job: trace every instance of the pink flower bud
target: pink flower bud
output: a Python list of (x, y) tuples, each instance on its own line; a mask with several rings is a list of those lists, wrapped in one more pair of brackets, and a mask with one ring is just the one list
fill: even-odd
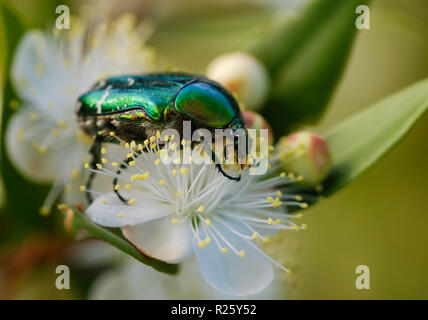
[(269, 124), (264, 117), (259, 114), (256, 112), (248, 110), (244, 110), (242, 113), (247, 130), (248, 129), (257, 129), (255, 130), (264, 129), (268, 129), (268, 141), (269, 145), (272, 145), (274, 141), (273, 136), (273, 132)]
[(287, 172), (291, 172), (303, 176), (303, 181), (307, 184), (314, 185), (322, 181), (327, 175), (331, 167), (331, 158), (328, 146), (325, 140), (314, 133), (302, 131), (281, 138), (277, 145), (277, 149), (282, 165), (282, 169)]

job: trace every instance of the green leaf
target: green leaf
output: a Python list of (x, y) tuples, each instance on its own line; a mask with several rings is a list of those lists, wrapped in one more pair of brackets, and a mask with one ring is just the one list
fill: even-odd
[(275, 136), (279, 137), (303, 123), (317, 121), (322, 114), (336, 85), (339, 80), (347, 60), (356, 33), (355, 20), (357, 16), (355, 10), (357, 6), (369, 2), (365, 0), (349, 0), (345, 1), (329, 0), (317, 0), (311, 2), (307, 8), (299, 16), (285, 20), (260, 33), (259, 38), (250, 45), (247, 50), (260, 59), (270, 72), (272, 79), (272, 86), (269, 100), (263, 113), (273, 128)]
[(121, 236), (120, 233), (115, 232), (117, 229), (106, 229), (94, 223), (87, 218), (78, 210), (65, 205), (60, 205), (59, 209), (65, 213), (64, 225), (65, 225), (68, 231), (74, 232), (78, 230), (86, 230), (90, 236), (104, 241), (108, 243), (146, 265), (150, 266), (157, 270), (165, 273), (174, 274), (178, 272), (178, 264), (170, 264), (150, 257), (144, 254), (135, 247), (128, 241)]
[(342, 123), (325, 135), (332, 153), (333, 168), (331, 173), (324, 183), (324, 191), (327, 196), (342, 188), (378, 161), (396, 144), (400, 141), (415, 123), (424, 113), (428, 107), (428, 78), (412, 85), (386, 98), (359, 114)]

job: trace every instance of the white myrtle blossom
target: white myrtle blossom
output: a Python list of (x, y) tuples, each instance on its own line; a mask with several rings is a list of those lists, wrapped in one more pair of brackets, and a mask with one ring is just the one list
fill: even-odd
[[(90, 192), (98, 196), (86, 211), (87, 216), (96, 223), (107, 227), (120, 227), (124, 236), (140, 250), (147, 255), (169, 263), (180, 263), (195, 255), (203, 278), (214, 288), (228, 294), (237, 295), (252, 295), (261, 291), (270, 284), (274, 276), (274, 266), (287, 272), (286, 268), (272, 259), (259, 248), (257, 241), (268, 242), (270, 235), (282, 230), (298, 230), (305, 229), (306, 225), (298, 225), (290, 220), (302, 216), (286, 212), (288, 206), (308, 207), (300, 195), (292, 195), (281, 192), (280, 188), (303, 178), (283, 172), (269, 177), (263, 176), (251, 175), (248, 167), (242, 171), (241, 181), (237, 182), (224, 177), (212, 164), (182, 164), (188, 162), (178, 158), (168, 164), (162, 160), (174, 158), (176, 143), (171, 141), (164, 147), (160, 148), (160, 132), (140, 145), (134, 142), (124, 144), (126, 157), (120, 152), (103, 150), (103, 157), (98, 165), (96, 172), (116, 180), (111, 193), (100, 193), (95, 189), (87, 190), (82, 185), (82, 191)], [(271, 154), (270, 172), (274, 172), (278, 164), (278, 157)], [(186, 146), (186, 141), (182, 141), (182, 145)], [(86, 168), (92, 170), (87, 163)], [(118, 170), (121, 165), (125, 168)]]
[(118, 267), (103, 273), (97, 278), (91, 287), (89, 293), (89, 299), (100, 300), (122, 299), (132, 300), (143, 299), (143, 300), (156, 299), (164, 300), (189, 299), (221, 299), (219, 300), (240, 298), (247, 299), (281, 299), (285, 297), (287, 290), (285, 277), (280, 278), (280, 274), (276, 273), (275, 282), (256, 295), (248, 296), (235, 296), (229, 295), (214, 289), (206, 283), (199, 273), (197, 264), (195, 259), (191, 259), (181, 264), (177, 275), (170, 275), (159, 272), (133, 259), (128, 257), (124, 263)]
[(7, 149), (9, 157), (18, 170), (28, 178), (40, 182), (52, 182), (53, 186), (40, 212), (47, 214), (58, 195), (65, 189), (72, 198), (74, 182), (85, 180), (80, 169), (82, 164), (86, 159), (92, 138), (87, 136), (80, 130), (76, 121), (75, 110), (77, 99), (80, 95), (90, 89), (94, 82), (109, 75), (140, 73), (147, 70), (152, 51), (144, 47), (144, 40), (137, 31), (134, 18), (126, 15), (113, 22), (101, 22), (90, 28), (77, 19), (71, 20), (71, 30), (47, 32), (37, 30), (29, 31), (20, 42), (13, 62), (11, 76), (13, 84), (20, 101), (12, 101), (11, 106), (20, 106), (11, 119), (7, 129)]

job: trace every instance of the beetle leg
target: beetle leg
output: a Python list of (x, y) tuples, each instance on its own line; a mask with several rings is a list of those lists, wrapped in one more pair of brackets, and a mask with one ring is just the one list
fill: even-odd
[(233, 177), (226, 173), (218, 160), (217, 156), (213, 150), (211, 149), (212, 156), (212, 160), (215, 162), (215, 166), (223, 176), (231, 180), (233, 180), (237, 182), (239, 182), (241, 178), (241, 175), (237, 176), (238, 177)]
[(216, 163), (216, 167), (222, 175), (231, 180), (233, 180), (237, 182), (239, 182), (241, 178), (241, 175), (236, 176), (238, 177), (233, 177), (229, 175), (225, 172), (220, 164)]
[[(117, 185), (119, 177), (115, 177), (113, 181), (113, 189), (115, 193), (121, 201), (125, 204), (129, 203), (128, 202), (128, 200), (123, 197), (118, 190), (115, 189), (116, 184)], [(127, 169), (129, 162), (133, 160), (132, 158), (127, 158), (120, 164), (119, 168), (121, 168), (116, 171), (117, 176), (121, 174), (123, 170)], [(140, 153), (141, 155), (141, 152), (140, 151), (136, 151), (135, 153), (134, 151), (134, 157), (137, 158)]]
[[(99, 163), (101, 151), (101, 144), (103, 139), (101, 136), (97, 135), (91, 147), (89, 152), (92, 156), (91, 167), (92, 170), (86, 184), (86, 190), (90, 190), (92, 185), (93, 180), (95, 177), (96, 172), (94, 171), (96, 168), (97, 163)], [(89, 204), (92, 203), (93, 199), (91, 194), (87, 191), (86, 192), (86, 197)]]
[[(115, 186), (116, 186), (118, 181), (118, 177), (115, 177), (113, 181), (113, 189), (115, 193), (122, 202), (126, 204), (127, 202), (127, 200), (120, 194), (118, 190), (116, 190)], [(116, 174), (119, 175), (121, 174), (122, 170), (126, 169), (127, 167), (123, 162), (120, 166), (120, 169), (116, 171)], [(127, 159), (124, 161), (127, 165), (129, 160), (129, 159)]]

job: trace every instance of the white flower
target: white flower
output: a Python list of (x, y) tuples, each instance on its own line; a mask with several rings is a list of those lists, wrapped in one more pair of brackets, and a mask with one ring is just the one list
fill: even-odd
[[(267, 242), (269, 236), (281, 230), (295, 230), (304, 229), (306, 225), (298, 226), (289, 219), (297, 215), (287, 214), (286, 205), (307, 207), (300, 196), (282, 194), (279, 188), (302, 178), (283, 173), (269, 178), (249, 174), (248, 168), (242, 172), (241, 181), (237, 183), (224, 177), (212, 164), (180, 164), (176, 162), (166, 165), (160, 158), (173, 157), (173, 143), (159, 150), (158, 134), (138, 146), (135, 142), (125, 144), (127, 156), (112, 151), (107, 153), (98, 166), (97, 172), (118, 179), (113, 192), (99, 195), (85, 212), (90, 219), (99, 224), (108, 227), (120, 227), (125, 237), (146, 255), (171, 263), (181, 263), (195, 254), (202, 275), (211, 286), (226, 293), (236, 295), (251, 295), (260, 292), (273, 280), (273, 264), (285, 271), (289, 271), (273, 260), (260, 249), (256, 243), (257, 239)], [(121, 163), (127, 167), (118, 173), (117, 169)], [(273, 157), (272, 170), (276, 167), (277, 160)], [(98, 190), (85, 190), (96, 194)]]
[(71, 30), (55, 31), (52, 34), (40, 31), (31, 31), (26, 34), (18, 47), (12, 68), (12, 82), (23, 105), (12, 118), (7, 129), (7, 149), (12, 163), (28, 178), (41, 182), (53, 182), (53, 186), (41, 210), (44, 215), (48, 213), (53, 202), (64, 188), (70, 192), (72, 188), (72, 180), (84, 179), (79, 170), (87, 154), (92, 138), (86, 136), (79, 130), (75, 117), (75, 107), (78, 96), (87, 91), (96, 80), (113, 74), (140, 73), (146, 69), (152, 51), (143, 47), (144, 41), (136, 31), (134, 19), (130, 16), (123, 16), (112, 24), (103, 23), (97, 24), (91, 33), (87, 34), (87, 28), (78, 20), (72, 20)]
[(180, 265), (179, 273), (176, 275), (170, 275), (158, 272), (150, 267), (140, 263), (132, 258), (128, 258), (120, 267), (106, 272), (100, 275), (91, 286), (89, 294), (89, 299), (99, 300), (124, 299), (130, 300), (143, 299), (159, 299), (164, 300), (187, 299), (234, 299), (238, 298), (249, 299), (281, 299), (285, 298), (286, 290), (286, 281), (277, 274), (274, 282), (257, 295), (240, 297), (228, 295), (218, 291), (209, 286), (200, 275), (198, 271), (198, 267), (195, 259), (191, 259)]

